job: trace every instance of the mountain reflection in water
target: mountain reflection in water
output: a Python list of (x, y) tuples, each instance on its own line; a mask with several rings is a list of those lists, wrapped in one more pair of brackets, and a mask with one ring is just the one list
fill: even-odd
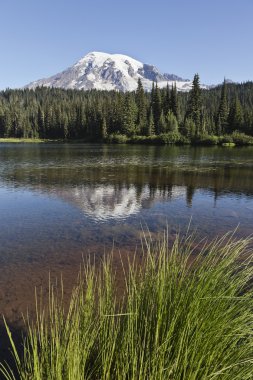
[(207, 148), (110, 145), (68, 144), (31, 144), (23, 145), (1, 144), (0, 149), (0, 255), (11, 257), (15, 251), (24, 256), (27, 251), (31, 255), (70, 251), (97, 244), (110, 246), (114, 240), (121, 246), (135, 245), (138, 240), (142, 223), (146, 224), (152, 233), (159, 233), (167, 224), (170, 231), (183, 230), (187, 227), (191, 218), (193, 227), (198, 229), (199, 235), (211, 237), (235, 228), (239, 223), (241, 236), (252, 232), (253, 220), (253, 148)]

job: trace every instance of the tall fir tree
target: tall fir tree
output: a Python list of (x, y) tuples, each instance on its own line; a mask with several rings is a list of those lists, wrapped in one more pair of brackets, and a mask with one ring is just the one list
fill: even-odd
[(173, 85), (172, 86), (170, 100), (170, 109), (178, 121), (178, 103), (177, 90), (176, 83)]
[(170, 109), (171, 105), (170, 92), (169, 85), (167, 82), (167, 84), (164, 97), (164, 102), (163, 107), (164, 113), (166, 116), (171, 109), (171, 107)]
[(181, 133), (186, 137), (191, 140), (191, 139), (195, 137), (196, 133), (196, 127), (194, 122), (193, 119), (189, 118), (186, 118), (180, 130)]
[(128, 136), (133, 136), (136, 132), (136, 120), (137, 108), (133, 97), (131, 93), (127, 93), (125, 97), (124, 108), (123, 106), (122, 125), (123, 133), (127, 135)]
[(39, 106), (38, 109), (38, 128), (39, 136), (43, 138), (45, 138), (45, 118), (44, 111), (43, 111), (41, 106)]
[(192, 89), (190, 91), (189, 96), (189, 100), (187, 105), (187, 109), (185, 117), (185, 119), (190, 119), (194, 122), (195, 128), (195, 134), (198, 135), (201, 133), (201, 92), (199, 75), (195, 74), (192, 85)]
[(223, 85), (222, 85), (220, 102), (216, 120), (217, 126), (217, 134), (219, 135), (225, 132), (227, 128), (228, 110), (229, 112), (228, 107), (227, 90), (227, 86), (225, 78), (224, 77)]
[(178, 122), (176, 117), (172, 111), (169, 111), (166, 118), (167, 130), (170, 132), (178, 132)]
[(140, 78), (138, 78), (138, 83), (136, 93), (136, 98), (135, 96), (137, 108), (137, 122), (138, 134), (143, 134), (145, 133), (145, 129), (147, 122), (147, 118), (146, 101), (145, 94), (142, 83)]
[(107, 127), (106, 118), (104, 117), (103, 116), (101, 130), (101, 134), (102, 140), (106, 140), (107, 136), (108, 136)]
[(155, 131), (154, 127), (154, 123), (153, 112), (152, 107), (150, 107), (149, 119), (148, 121), (147, 136), (151, 136), (154, 135)]
[(167, 125), (163, 110), (161, 112), (160, 118), (158, 124), (158, 134), (166, 133), (167, 131)]
[(153, 112), (154, 121), (155, 133), (158, 134), (159, 134), (159, 124), (162, 111), (162, 105), (161, 92), (156, 81), (153, 98), (153, 106), (152, 104)]
[(243, 114), (241, 104), (239, 99), (238, 96), (236, 96), (233, 101), (231, 106), (230, 109), (228, 117), (228, 122), (229, 126), (228, 126), (230, 131), (241, 130), (241, 129), (243, 125)]

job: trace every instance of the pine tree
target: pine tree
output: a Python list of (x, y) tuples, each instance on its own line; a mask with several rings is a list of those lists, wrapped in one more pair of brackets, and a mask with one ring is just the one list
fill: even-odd
[(4, 122), (4, 127), (5, 125), (4, 129), (5, 129), (4, 137), (12, 137), (15, 135), (12, 135), (12, 124), (10, 111), (9, 113), (7, 109), (4, 114), (4, 118), (3, 116)]
[(4, 115), (3, 111), (0, 107), (0, 137), (4, 137), (5, 132), (5, 128)]
[(153, 80), (152, 84), (151, 93), (151, 106), (153, 107), (155, 95), (155, 84)]
[(101, 131), (102, 139), (105, 140), (107, 138), (108, 134), (107, 129), (107, 125), (105, 117), (103, 117), (102, 124), (102, 133)]
[(165, 133), (167, 132), (167, 127), (165, 117), (163, 111), (164, 110), (162, 110), (158, 124), (158, 134)]
[(151, 136), (154, 135), (154, 121), (152, 108), (150, 108), (149, 120), (148, 123), (147, 136)]
[(189, 100), (187, 106), (187, 111), (185, 117), (185, 119), (190, 119), (194, 122), (196, 135), (199, 135), (201, 131), (201, 92), (199, 75), (195, 74), (192, 85), (192, 88), (189, 94)]
[(183, 135), (190, 139), (192, 139), (196, 134), (196, 126), (194, 122), (191, 118), (186, 118), (182, 126), (181, 130), (180, 130)]
[(233, 101), (231, 106), (230, 109), (228, 117), (228, 122), (230, 130), (231, 131), (239, 130), (242, 128), (243, 124), (243, 116), (241, 104), (237, 96), (236, 96)]
[(154, 90), (153, 101), (152, 109), (153, 107), (153, 115), (154, 119), (155, 133), (158, 134), (159, 134), (159, 123), (162, 111), (162, 107), (161, 92), (159, 88), (158, 87), (157, 82)]
[(216, 132), (217, 136), (221, 136), (223, 132), (223, 126), (222, 124), (220, 115), (218, 115), (218, 117), (216, 121)]
[(224, 79), (221, 92), (221, 95), (219, 107), (217, 115), (217, 133), (218, 135), (223, 134), (227, 127), (228, 109), (227, 91), (227, 87), (226, 80)]
[(68, 121), (67, 115), (66, 114), (62, 116), (62, 121), (63, 131), (64, 139), (67, 139), (69, 136)]
[(140, 78), (138, 78), (138, 85), (136, 93), (136, 103), (138, 112), (137, 115), (137, 119), (138, 133), (143, 134), (144, 134), (145, 128), (147, 122), (147, 118), (146, 103), (145, 94), (142, 83)]
[(47, 138), (55, 137), (53, 136), (52, 125), (52, 110), (51, 106), (47, 106), (45, 112), (45, 134)]
[(136, 124), (135, 124), (137, 110), (135, 102), (131, 94), (127, 93), (125, 96), (125, 100), (123, 110), (122, 121), (122, 125), (123, 133), (127, 135), (128, 136), (133, 136), (136, 132)]
[(176, 117), (172, 111), (169, 111), (166, 118), (167, 126), (167, 130), (171, 132), (177, 132), (178, 130), (178, 122)]
[(45, 138), (45, 117), (44, 112), (41, 107), (42, 106), (39, 106), (38, 111), (38, 129), (39, 135), (41, 138)]
[(164, 113), (166, 116), (171, 109), (171, 106), (170, 91), (168, 83), (167, 84), (164, 98), (163, 111), (164, 109)]
[(176, 82), (175, 85), (172, 85), (170, 100), (170, 109), (176, 118), (177, 120), (178, 118), (178, 100), (177, 93)]

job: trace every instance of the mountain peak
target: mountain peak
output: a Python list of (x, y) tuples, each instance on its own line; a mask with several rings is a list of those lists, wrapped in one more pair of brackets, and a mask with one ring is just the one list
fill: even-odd
[(176, 83), (178, 90), (187, 91), (191, 88), (191, 81), (183, 79), (173, 74), (166, 74), (160, 73), (158, 69), (153, 65), (143, 63), (126, 55), (120, 54), (111, 54), (102, 52), (92, 51), (87, 54), (79, 60), (72, 66), (60, 73), (48, 78), (38, 80), (27, 85), (26, 87), (33, 89), (39, 86), (52, 87), (57, 87), (69, 89), (76, 89), (91, 90), (89, 89), (128, 91), (136, 91), (138, 79), (141, 79), (143, 86), (146, 91), (150, 91), (152, 87), (152, 82), (156, 81), (159, 87), (164, 87), (168, 84)]

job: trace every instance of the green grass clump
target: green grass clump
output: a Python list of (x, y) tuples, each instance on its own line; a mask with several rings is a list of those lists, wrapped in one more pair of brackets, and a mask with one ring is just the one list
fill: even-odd
[(0, 138), (0, 143), (39, 143), (47, 141), (39, 138), (38, 138)]
[(225, 147), (235, 147), (236, 146), (235, 143), (231, 142), (226, 142), (222, 143), (222, 146)]
[[(236, 380), (252, 379), (253, 367), (252, 315), (253, 307), (252, 277), (253, 273), (252, 259), (253, 253), (248, 247), (250, 239), (234, 241), (231, 235), (204, 245), (199, 255), (193, 256), (191, 239), (175, 240), (173, 247), (169, 248), (166, 237), (157, 244), (148, 243), (144, 251), (145, 257), (142, 267), (131, 263), (125, 270), (126, 293), (120, 300), (117, 296), (112, 267), (110, 260), (104, 263), (100, 271), (89, 265), (80, 277), (78, 285), (73, 292), (69, 308), (65, 311), (62, 300), (51, 289), (48, 311), (37, 308), (37, 321), (27, 323), (28, 332), (24, 344), (24, 353), (22, 357), (18, 356), (12, 340), (12, 346), (20, 379), (25, 380), (168, 380), (205, 380), (209, 379)], [(5, 363), (1, 368), (7, 380), (15, 379)]]

